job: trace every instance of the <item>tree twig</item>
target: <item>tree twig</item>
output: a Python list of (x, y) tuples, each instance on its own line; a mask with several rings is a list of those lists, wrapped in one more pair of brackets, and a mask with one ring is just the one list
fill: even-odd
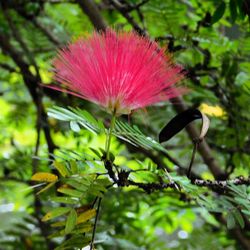
[(76, 1), (82, 9), (84, 13), (88, 16), (90, 20), (93, 24), (95, 28), (99, 31), (103, 31), (105, 30), (107, 26), (105, 21), (102, 17), (94, 1), (92, 0), (76, 0)]
[(93, 250), (94, 248), (94, 242), (96, 230), (98, 218), (99, 213), (100, 209), (100, 205), (101, 205), (102, 198), (99, 198), (98, 202), (97, 207), (96, 215), (93, 229), (91, 242), (90, 245), (90, 250)]

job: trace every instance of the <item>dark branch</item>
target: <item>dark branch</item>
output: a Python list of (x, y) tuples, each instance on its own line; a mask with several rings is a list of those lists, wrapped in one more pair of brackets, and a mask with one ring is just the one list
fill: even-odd
[(8, 64), (4, 63), (0, 63), (0, 67), (4, 69), (5, 70), (9, 71), (10, 73), (17, 72), (16, 69)]
[(106, 28), (107, 27), (105, 22), (101, 15), (101, 14), (98, 9), (96, 4), (91, 0), (76, 0), (76, 1), (82, 9), (84, 13), (88, 16), (90, 20), (93, 24), (95, 28), (99, 31), (104, 31)]
[(147, 36), (147, 32), (137, 24), (137, 23), (129, 12), (119, 1), (115, 0), (109, 0), (112, 5), (127, 19), (128, 23), (130, 23), (134, 30), (139, 34), (145, 36)]

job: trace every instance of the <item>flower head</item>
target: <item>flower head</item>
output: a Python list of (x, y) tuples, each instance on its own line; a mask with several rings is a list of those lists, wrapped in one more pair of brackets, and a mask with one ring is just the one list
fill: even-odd
[(173, 85), (183, 78), (182, 67), (175, 65), (172, 61), (171, 56), (165, 54), (164, 49), (159, 48), (156, 42), (153, 42), (132, 32), (117, 32), (109, 30), (104, 33), (94, 33), (91, 37), (85, 38), (81, 38), (60, 51), (53, 62), (55, 73), (55, 80), (61, 85), (52, 87), (52, 88), (70, 93), (77, 96), (95, 103), (103, 107), (108, 111), (117, 115), (130, 113), (132, 110), (148, 106), (149, 105), (172, 98), (180, 94), (180, 91)]

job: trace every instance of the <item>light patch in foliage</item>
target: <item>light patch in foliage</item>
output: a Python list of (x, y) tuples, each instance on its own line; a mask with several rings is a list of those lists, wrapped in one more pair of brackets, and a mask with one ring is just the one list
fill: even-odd
[(35, 130), (31, 128), (24, 128), (24, 129), (17, 131), (16, 129), (13, 133), (13, 137), (16, 144), (20, 146), (33, 146), (36, 140), (37, 135)]
[(32, 181), (47, 182), (54, 182), (58, 180), (58, 176), (57, 176), (54, 174), (49, 173), (45, 172), (37, 172), (39, 173), (35, 173), (31, 178)]
[(226, 113), (222, 108), (217, 105), (213, 106), (211, 106), (205, 103), (202, 103), (199, 108), (201, 112), (202, 112), (207, 115), (217, 117), (225, 117)]
[(0, 100), (0, 108), (1, 106), (0, 118), (3, 119), (6, 114), (7, 116), (10, 111), (10, 106), (5, 100), (1, 99)]
[(53, 76), (52, 72), (49, 71), (45, 69), (41, 69), (39, 70), (42, 80), (43, 84), (50, 83), (52, 82), (52, 78)]

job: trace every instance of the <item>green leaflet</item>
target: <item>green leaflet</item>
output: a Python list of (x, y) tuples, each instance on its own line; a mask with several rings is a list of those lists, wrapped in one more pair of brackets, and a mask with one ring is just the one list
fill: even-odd
[(55, 202), (67, 204), (77, 204), (79, 203), (79, 199), (78, 198), (70, 197), (61, 196), (59, 197), (52, 197), (50, 200)]
[(67, 207), (59, 207), (57, 208), (56, 208), (52, 210), (45, 214), (45, 215), (42, 219), (42, 221), (47, 221), (60, 216), (65, 214), (71, 210), (71, 208)]
[[(76, 109), (72, 108), (69, 110), (59, 107), (55, 107), (49, 110), (48, 115), (52, 117), (63, 121), (67, 121), (71, 123), (71, 129), (76, 132), (79, 130), (78, 126), (79, 124), (84, 128), (94, 133), (101, 133), (105, 132), (105, 128), (103, 124), (100, 120), (96, 120), (92, 115), (85, 110)], [(127, 123), (120, 121), (116, 121), (116, 122), (113, 134), (117, 137), (135, 146), (143, 148), (147, 150), (155, 150), (159, 151), (166, 152), (163, 146), (153, 139), (143, 134), (137, 126), (132, 126)]]
[(217, 8), (212, 16), (212, 22), (211, 20), (212, 24), (213, 24), (217, 22), (222, 18), (224, 14), (226, 9), (226, 5), (224, 1), (221, 1)]
[(69, 234), (74, 228), (76, 224), (77, 220), (77, 214), (75, 210), (76, 209), (72, 209), (69, 214), (66, 221), (65, 232), (67, 234)]
[(70, 173), (65, 164), (61, 162), (56, 161), (55, 160), (53, 164), (54, 166), (59, 172), (63, 177), (70, 176)]
[(88, 210), (84, 212), (80, 215), (78, 216), (77, 220), (77, 224), (83, 223), (94, 217), (96, 215), (96, 211), (95, 209), (92, 209)]
[(75, 197), (80, 198), (82, 197), (83, 193), (79, 191), (69, 188), (63, 187), (59, 187), (57, 191), (64, 194)]
[(59, 107), (54, 107), (53, 109), (49, 109), (48, 115), (54, 118), (59, 120), (71, 122), (71, 127), (75, 132), (79, 132), (80, 129), (79, 124), (83, 127), (91, 132), (96, 133), (104, 132), (102, 131), (104, 127), (101, 123), (102, 122), (96, 120), (91, 114), (84, 110), (76, 109), (71, 108), (71, 110), (69, 110)]

